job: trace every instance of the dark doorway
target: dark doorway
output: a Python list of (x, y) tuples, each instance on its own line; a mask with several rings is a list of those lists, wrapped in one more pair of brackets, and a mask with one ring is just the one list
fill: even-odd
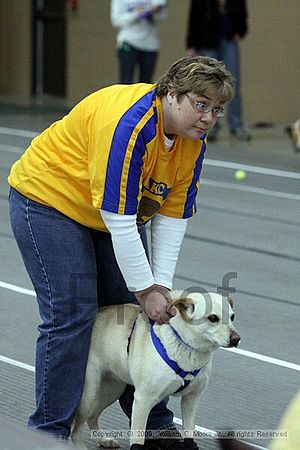
[(65, 24), (65, 15), (66, 11), (65, 0), (33, 0), (33, 69), (33, 95), (40, 96), (46, 94), (62, 97), (65, 97), (65, 83), (66, 47), (65, 39), (66, 35)]

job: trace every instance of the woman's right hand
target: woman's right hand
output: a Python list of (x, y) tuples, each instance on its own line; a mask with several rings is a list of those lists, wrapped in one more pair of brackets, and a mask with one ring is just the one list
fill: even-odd
[(154, 285), (142, 291), (136, 292), (135, 294), (143, 310), (147, 315), (151, 319), (160, 324), (168, 324), (170, 319), (177, 313), (175, 307), (171, 307), (168, 301), (167, 296), (168, 290), (162, 286)]

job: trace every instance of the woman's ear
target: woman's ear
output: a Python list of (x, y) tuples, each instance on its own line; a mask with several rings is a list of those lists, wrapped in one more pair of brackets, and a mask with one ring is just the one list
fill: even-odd
[(167, 98), (169, 105), (172, 105), (174, 101), (175, 97), (175, 94), (171, 92), (168, 92), (167, 94)]

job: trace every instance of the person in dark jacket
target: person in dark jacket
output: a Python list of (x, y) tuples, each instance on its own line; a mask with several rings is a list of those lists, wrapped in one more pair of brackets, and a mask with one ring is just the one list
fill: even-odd
[[(239, 42), (247, 34), (247, 12), (246, 1), (242, 0), (191, 0), (188, 23), (187, 40), (186, 44), (188, 55), (192, 56), (199, 55), (209, 56), (223, 61), (227, 67), (234, 76), (236, 84), (236, 92), (233, 100), (228, 106), (228, 123), (231, 134), (241, 141), (250, 141), (251, 135), (245, 130), (243, 120), (241, 95), (240, 92), (240, 55)], [(217, 124), (211, 131), (208, 137), (210, 141), (216, 140), (220, 128)]]

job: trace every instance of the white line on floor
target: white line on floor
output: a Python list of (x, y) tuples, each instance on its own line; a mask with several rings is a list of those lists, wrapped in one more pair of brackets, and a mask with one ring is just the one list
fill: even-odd
[[(235, 349), (231, 348), (229, 349), (223, 348), (222, 350), (230, 351), (230, 352), (234, 353), (261, 361), (267, 363), (275, 365), (300, 372), (300, 365), (286, 361), (264, 355), (258, 354), (250, 351), (239, 349)], [(35, 292), (31, 290), (22, 288), (18, 286), (8, 283), (0, 281), (0, 288), (6, 289), (23, 294), (31, 296), (36, 296)], [(1, 360), (1, 354), (0, 356), (0, 362)]]
[(300, 201), (300, 195), (296, 194), (278, 191), (269, 190), (261, 188), (258, 188), (247, 185), (239, 185), (235, 183), (223, 182), (207, 179), (202, 179), (201, 184), (215, 187), (219, 188), (223, 188), (236, 190), (262, 195), (269, 196), (277, 198), (282, 198), (286, 199)]
[[(0, 355), (0, 362), (3, 362), (10, 365), (15, 366), (34, 373), (35, 372), (35, 368), (34, 367), (20, 362)], [(217, 435), (216, 431), (212, 430), (206, 428), (196, 424), (195, 426), (195, 430), (203, 435), (203, 436), (211, 438), (216, 437)], [(182, 421), (181, 419), (174, 416), (173, 420), (175, 424), (182, 425)], [(256, 449), (267, 450), (263, 447), (261, 447), (257, 446)]]
[[(237, 170), (239, 169), (254, 173), (257, 173), (265, 175), (295, 179), (300, 179), (300, 173), (280, 170), (257, 166), (227, 161), (218, 160), (207, 158), (204, 161), (204, 165), (210, 166), (230, 169)], [(0, 127), (0, 134), (6, 135), (32, 138), (36, 137), (36, 136), (41, 133), (32, 131), (5, 127)], [(7, 146), (6, 150), (9, 151)], [(12, 152), (16, 151), (12, 149)]]
[(286, 368), (294, 370), (300, 372), (300, 365), (286, 361), (271, 357), (259, 354), (249, 351), (241, 349), (235, 348), (221, 348), (224, 350), (240, 355), (248, 357), (262, 361), (268, 363)]
[[(216, 431), (205, 428), (198, 425), (195, 425), (195, 429), (196, 431), (201, 433), (205, 437), (210, 438), (217, 437), (217, 433)], [(182, 425), (182, 421), (180, 418), (174, 417), (173, 422), (178, 425)], [(253, 448), (253, 449), (262, 450), (268, 450), (264, 447), (252, 444)]]
[(15, 146), (4, 144), (0, 144), (0, 151), (4, 151), (5, 152), (21, 154), (25, 149), (25, 146), (24, 148), (20, 146)]
[(1, 281), (0, 282), (0, 288), (2, 288), (16, 292), (27, 295), (36, 297), (36, 293), (34, 291), (17, 286), (12, 284)]
[(0, 134), (12, 136), (24, 137), (33, 138), (39, 134), (41, 134), (39, 132), (35, 132), (26, 130), (9, 128), (5, 127), (0, 127)]
[(31, 372), (35, 372), (35, 368), (34, 367), (29, 365), (12, 359), (4, 356), (2, 355), (0, 355), (0, 362), (2, 362), (13, 366), (18, 367)]
[(207, 158), (203, 160), (204, 165), (223, 168), (227, 168), (236, 170), (241, 169), (250, 172), (279, 177), (298, 179), (300, 180), (300, 173), (296, 172), (284, 171), (265, 167), (255, 166), (227, 161), (217, 160)]

